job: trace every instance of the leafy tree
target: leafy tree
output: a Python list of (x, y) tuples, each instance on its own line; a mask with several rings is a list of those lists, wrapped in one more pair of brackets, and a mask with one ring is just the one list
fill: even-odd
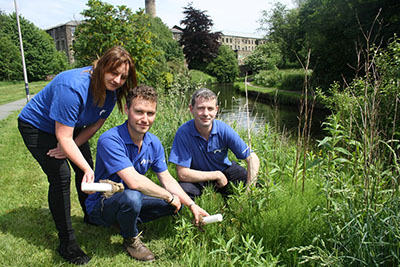
[[(65, 54), (56, 50), (53, 39), (45, 31), (38, 28), (32, 23), (20, 16), (20, 23), (23, 42), (25, 59), (28, 78), (29, 81), (43, 80), (48, 75), (55, 74), (67, 68), (68, 64)], [(0, 49), (0, 55), (1, 59), (0, 68), (0, 80), (23, 80), (23, 74), (19, 44), (19, 40), (18, 31), (15, 14), (7, 15), (0, 13), (1, 22), (0, 35), (1, 42)]]
[(246, 58), (245, 63), (250, 71), (257, 73), (262, 70), (272, 70), (277, 69), (278, 65), (280, 65), (281, 60), (281, 56), (279, 48), (277, 44), (273, 42), (267, 42), (267, 43), (257, 46), (251, 55)]
[(76, 38), (73, 47), (76, 59), (79, 65), (90, 65), (93, 61), (99, 57), (108, 49), (114, 46), (119, 45), (125, 48), (132, 56), (135, 62), (139, 82), (156, 85), (161, 78), (160, 67), (156, 58), (162, 52), (152, 44), (153, 35), (150, 30), (150, 26), (147, 15), (141, 10), (135, 13), (125, 6), (115, 6), (96, 0), (89, 0), (87, 4), (89, 8), (80, 13), (85, 17), (84, 22), (77, 26), (76, 33)]
[(189, 67), (191, 69), (205, 70), (208, 63), (218, 55), (218, 51), (220, 44), (218, 40), (221, 36), (221, 32), (212, 33), (210, 30), (213, 25), (213, 22), (205, 12), (194, 8), (189, 4), (184, 10), (185, 18), (180, 22), (185, 26), (180, 42), (183, 47), (183, 51)]
[[(289, 11), (283, 5), (277, 4), (272, 13), (264, 12), (263, 17), (260, 21), (270, 40), (276, 42), (279, 46), (286, 63), (296, 62), (296, 53), (303, 61), (309, 49), (311, 50), (311, 60), (310, 65), (314, 70), (313, 79), (317, 78), (317, 84), (327, 89), (333, 81), (350, 81), (356, 74), (361, 75), (362, 68), (358, 64), (358, 58), (357, 51), (362, 51), (366, 44), (364, 34), (370, 35), (369, 41), (384, 48), (388, 45), (388, 41), (400, 27), (400, 2), (396, 0), (345, 0), (341, 1), (327, 0), (306, 0), (299, 2), (299, 7)], [(379, 19), (375, 22), (375, 17), (379, 14)], [(374, 24), (378, 26), (372, 28)]]
[(2, 33), (0, 33), (0, 78), (2, 80), (10, 81), (11, 80), (21, 80), (22, 74), (22, 70), (21, 57), (20, 52), (18, 48), (15, 44), (9, 37)]
[(235, 52), (231, 50), (228, 46), (222, 45), (219, 48), (218, 56), (209, 63), (206, 70), (209, 74), (217, 78), (218, 82), (223, 83), (234, 82), (239, 72), (238, 62), (236, 56)]
[(281, 67), (284, 67), (293, 65), (297, 65), (298, 61), (296, 54), (300, 55), (303, 54), (303, 41), (302, 43), (303, 34), (300, 27), (299, 20), (298, 9), (288, 10), (284, 4), (276, 3), (272, 11), (263, 11), (263, 15), (259, 22), (261, 25), (261, 29), (266, 32), (269, 40), (277, 45), (280, 51), (281, 57), (280, 63)]
[(152, 41), (155, 47), (159, 47), (163, 52), (164, 57), (167, 62), (177, 60), (184, 61), (184, 56), (182, 48), (177, 41), (173, 39), (171, 30), (165, 25), (159, 17), (149, 18), (150, 22), (150, 31), (154, 34)]

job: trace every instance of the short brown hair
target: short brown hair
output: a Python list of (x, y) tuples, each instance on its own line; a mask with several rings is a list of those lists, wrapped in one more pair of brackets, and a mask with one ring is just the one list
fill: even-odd
[(132, 58), (130, 54), (123, 48), (119, 46), (116, 46), (109, 49), (101, 58), (94, 62), (93, 67), (92, 79), (90, 86), (94, 99), (94, 103), (98, 106), (103, 106), (105, 101), (107, 89), (104, 82), (104, 78), (105, 74), (113, 71), (119, 67), (123, 64), (127, 64), (129, 66), (129, 70), (127, 79), (123, 86), (117, 89), (117, 104), (120, 111), (124, 110), (123, 109), (123, 101), (127, 96), (129, 88), (133, 88), (137, 86), (136, 71), (134, 63)]
[(157, 103), (158, 95), (156, 91), (155, 91), (153, 87), (146, 85), (140, 85), (134, 88), (130, 89), (129, 89), (126, 101), (127, 107), (129, 109), (132, 103), (132, 100), (136, 98), (140, 98), (153, 102)]
[(197, 90), (193, 93), (191, 100), (191, 105), (194, 106), (197, 99), (199, 98), (203, 98), (209, 100), (217, 99), (217, 98), (216, 94), (209, 89), (207, 88), (201, 88)]

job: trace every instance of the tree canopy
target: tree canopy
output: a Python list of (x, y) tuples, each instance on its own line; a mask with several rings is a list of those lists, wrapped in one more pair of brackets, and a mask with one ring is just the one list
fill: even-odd
[(138, 78), (140, 82), (156, 81), (158, 78), (154, 70), (157, 64), (156, 57), (162, 52), (151, 44), (153, 35), (150, 31), (150, 25), (147, 17), (142, 10), (135, 13), (125, 6), (120, 6), (114, 7), (113, 5), (97, 0), (89, 0), (87, 4), (88, 8), (81, 13), (84, 17), (82, 23), (77, 26), (73, 48), (78, 65), (89, 65), (98, 58), (110, 48), (117, 45), (124, 47), (131, 55), (134, 60), (136, 66)]
[(225, 83), (234, 82), (239, 72), (238, 62), (235, 53), (229, 47), (225, 45), (220, 45), (218, 56), (214, 59), (207, 65), (206, 70), (209, 74), (217, 78), (217, 82)]
[[(54, 42), (50, 35), (37, 27), (32, 23), (20, 16), (20, 22), (28, 80), (31, 81), (43, 80), (48, 75), (56, 74), (68, 67), (67, 59), (64, 53), (56, 50)], [(23, 72), (19, 41), (18, 30), (15, 13), (10, 15), (5, 14), (0, 12), (0, 59), (0, 80), (23, 80)]]
[(211, 30), (213, 23), (209, 16), (203, 11), (196, 9), (190, 4), (184, 8), (185, 19), (181, 20), (181, 24), (185, 25), (180, 43), (183, 47), (183, 51), (187, 62), (190, 69), (196, 69), (204, 71), (209, 62), (210, 62), (218, 55), (218, 51), (220, 44), (218, 40), (221, 36), (221, 32), (211, 32)]
[(310, 67), (314, 69), (313, 76), (317, 78), (317, 84), (325, 88), (335, 81), (351, 80), (360, 70), (358, 64), (359, 59), (357, 52), (362, 50), (366, 42), (366, 37), (370, 36), (368, 40), (384, 48), (400, 27), (400, 2), (396, 0), (345, 0), (341, 1), (327, 0), (306, 0), (298, 2), (298, 8), (290, 10), (278, 3), (271, 12), (264, 11), (261, 21), (261, 27), (266, 33), (269, 39), (277, 43), (282, 53), (282, 57), (287, 65), (296, 63), (298, 57), (304, 61), (308, 51), (311, 50), (311, 58)]

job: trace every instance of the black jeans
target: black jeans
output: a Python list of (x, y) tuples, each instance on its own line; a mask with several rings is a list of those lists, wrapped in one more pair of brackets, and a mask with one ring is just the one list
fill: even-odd
[(197, 183), (185, 182), (179, 182), (184, 191), (193, 199), (201, 195), (203, 190), (206, 186), (211, 184), (215, 186), (217, 192), (227, 196), (228, 192), (227, 190), (229, 184), (232, 183), (236, 185), (240, 182), (246, 184), (247, 178), (247, 170), (232, 160), (232, 165), (223, 171), (224, 175), (227, 177), (228, 183), (225, 187), (221, 188), (217, 188), (215, 185), (215, 182), (201, 182)]
[[(46, 152), (56, 147), (58, 142), (55, 135), (40, 130), (28, 123), (22, 121), (18, 118), (18, 128), (26, 146), (32, 155), (37, 161), (46, 175), (49, 183), (48, 200), (50, 210), (57, 229), (59, 237), (61, 242), (66, 242), (76, 239), (72, 225), (70, 212), (71, 208), (70, 197), (70, 193), (71, 171), (68, 163), (70, 163), (75, 172), (75, 184), (78, 194), (80, 204), (85, 215), (86, 215), (85, 201), (88, 195), (81, 191), (81, 184), (84, 173), (74, 164), (65, 159), (56, 159), (48, 156)], [(79, 148), (84, 157), (93, 169), (93, 162), (88, 141), (79, 147)], [(74, 130), (74, 137), (78, 134), (81, 129)]]

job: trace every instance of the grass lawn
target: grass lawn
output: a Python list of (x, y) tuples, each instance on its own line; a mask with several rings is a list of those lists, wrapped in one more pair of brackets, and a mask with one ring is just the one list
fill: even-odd
[[(0, 174), (1, 184), (0, 207), (0, 266), (76, 266), (66, 263), (56, 252), (58, 241), (57, 233), (48, 206), (47, 199), (48, 183), (45, 175), (38, 164), (27, 150), (17, 129), (17, 117), (20, 111), (16, 111), (6, 119), (0, 121)], [(71, 182), (72, 222), (79, 243), (82, 247), (92, 258), (88, 266), (142, 266), (147, 264), (136, 261), (127, 256), (122, 246), (122, 238), (116, 229), (92, 226), (83, 223), (83, 213), (79, 205), (75, 188)], [(169, 236), (164, 233), (171, 233), (174, 219), (169, 217), (147, 224), (152, 226), (149, 231), (144, 230), (144, 241), (158, 257), (157, 261), (150, 266), (182, 266), (177, 262), (173, 260), (166, 251), (170, 246)]]
[[(26, 97), (25, 87), (25, 83), (22, 81), (20, 82), (0, 82), (0, 105), (12, 102)], [(29, 88), (30, 95), (33, 95), (39, 92), (42, 88), (50, 82), (48, 81), (41, 81), (37, 82), (32, 82), (28, 84)]]

